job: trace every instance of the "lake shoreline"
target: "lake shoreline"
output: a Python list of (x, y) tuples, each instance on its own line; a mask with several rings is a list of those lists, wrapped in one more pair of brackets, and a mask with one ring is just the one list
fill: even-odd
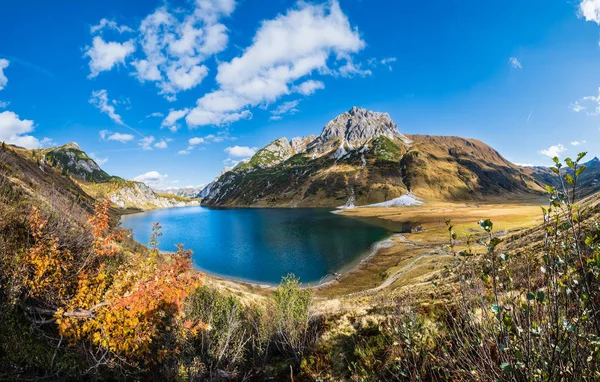
[[(273, 209), (259, 209), (254, 213), (242, 208), (227, 208), (227, 210), (238, 210), (239, 214), (218, 213), (215, 209), (191, 205), (190, 208), (174, 207), (121, 216), (119, 227), (130, 230), (135, 241), (142, 244), (148, 239), (153, 221), (158, 221), (165, 227), (161, 253), (173, 253), (172, 244), (183, 243), (197, 253), (193, 257), (195, 270), (213, 278), (262, 289), (275, 288), (286, 274), (294, 273), (300, 280), (306, 287), (319, 288), (329, 285), (340, 277), (356, 270), (361, 264), (375, 256), (380, 249), (389, 246), (396, 231), (375, 222), (371, 219), (349, 217), (332, 213), (339, 211), (328, 208), (304, 209), (277, 208)], [(213, 227), (220, 226), (231, 227), (224, 231), (213, 232)], [(254, 276), (265, 280), (254, 280)]]

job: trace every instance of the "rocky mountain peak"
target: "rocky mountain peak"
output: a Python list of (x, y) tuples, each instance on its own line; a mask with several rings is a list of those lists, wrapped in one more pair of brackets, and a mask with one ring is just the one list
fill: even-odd
[(312, 152), (324, 152), (338, 147), (344, 147), (348, 149), (356, 149), (381, 136), (385, 136), (391, 139), (401, 141), (405, 144), (411, 144), (410, 140), (405, 136), (399, 132), (397, 126), (388, 113), (376, 112), (354, 106), (348, 111), (336, 117), (325, 126), (320, 136), (314, 142), (309, 145), (308, 150)]
[(596, 165), (600, 164), (600, 159), (598, 157), (594, 157), (594, 158), (586, 163), (584, 164), (589, 167), (591, 165)]

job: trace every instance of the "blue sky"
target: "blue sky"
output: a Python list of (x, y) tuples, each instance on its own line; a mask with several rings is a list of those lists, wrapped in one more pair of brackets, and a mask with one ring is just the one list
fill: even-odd
[(207, 183), (226, 165), (234, 163), (276, 138), (318, 134), (326, 122), (355, 105), (390, 113), (403, 134), (455, 135), (480, 139), (517, 164), (550, 164), (549, 155), (572, 156), (581, 151), (600, 156), (600, 49), (599, 44), (600, 0), (510, 0), (494, 2), (463, 0), (424, 2), (377, 0), (302, 1), (274, 0), (120, 1), (87, 2), (0, 0), (0, 139), (32, 148), (75, 141), (111, 174), (144, 180), (154, 187), (179, 187)]

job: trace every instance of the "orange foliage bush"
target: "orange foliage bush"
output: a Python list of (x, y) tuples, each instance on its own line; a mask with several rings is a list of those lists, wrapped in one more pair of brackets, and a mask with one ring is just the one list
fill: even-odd
[(200, 274), (191, 268), (191, 252), (179, 247), (177, 253), (170, 255), (161, 255), (155, 248), (147, 253), (131, 253), (115, 258), (121, 251), (118, 242), (122, 237), (120, 233), (111, 233), (108, 212), (110, 201), (96, 203), (94, 215), (88, 220), (93, 239), (89, 253), (78, 265), (68, 250), (60, 249), (58, 239), (45, 231), (46, 223), (38, 209), (32, 209), (29, 224), (34, 243), (22, 256), (27, 269), (26, 286), (30, 297), (40, 300), (48, 300), (50, 290), (54, 297), (52, 303), (43, 305), (57, 307), (54, 315), (60, 334), (72, 342), (85, 341), (121, 358), (126, 357), (128, 362), (147, 361), (144, 357), (157, 353), (151, 361), (159, 361), (167, 355), (167, 350), (162, 348), (160, 339), (179, 330), (186, 331), (182, 314), (182, 303), (189, 292), (200, 285)]

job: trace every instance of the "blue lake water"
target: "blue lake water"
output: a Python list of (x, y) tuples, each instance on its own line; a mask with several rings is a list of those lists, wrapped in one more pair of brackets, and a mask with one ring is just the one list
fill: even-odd
[(194, 251), (193, 259), (197, 268), (216, 275), (262, 283), (278, 283), (282, 277), (292, 272), (305, 283), (313, 283), (356, 262), (370, 253), (375, 243), (386, 238), (390, 233), (387, 229), (361, 221), (334, 214), (325, 209), (211, 209), (203, 207), (186, 207), (160, 210), (124, 216), (121, 223), (122, 227), (132, 229), (135, 240), (143, 244), (148, 243), (153, 223), (158, 221), (163, 228), (159, 246), (161, 251), (175, 251), (175, 244), (184, 244), (186, 248)]

